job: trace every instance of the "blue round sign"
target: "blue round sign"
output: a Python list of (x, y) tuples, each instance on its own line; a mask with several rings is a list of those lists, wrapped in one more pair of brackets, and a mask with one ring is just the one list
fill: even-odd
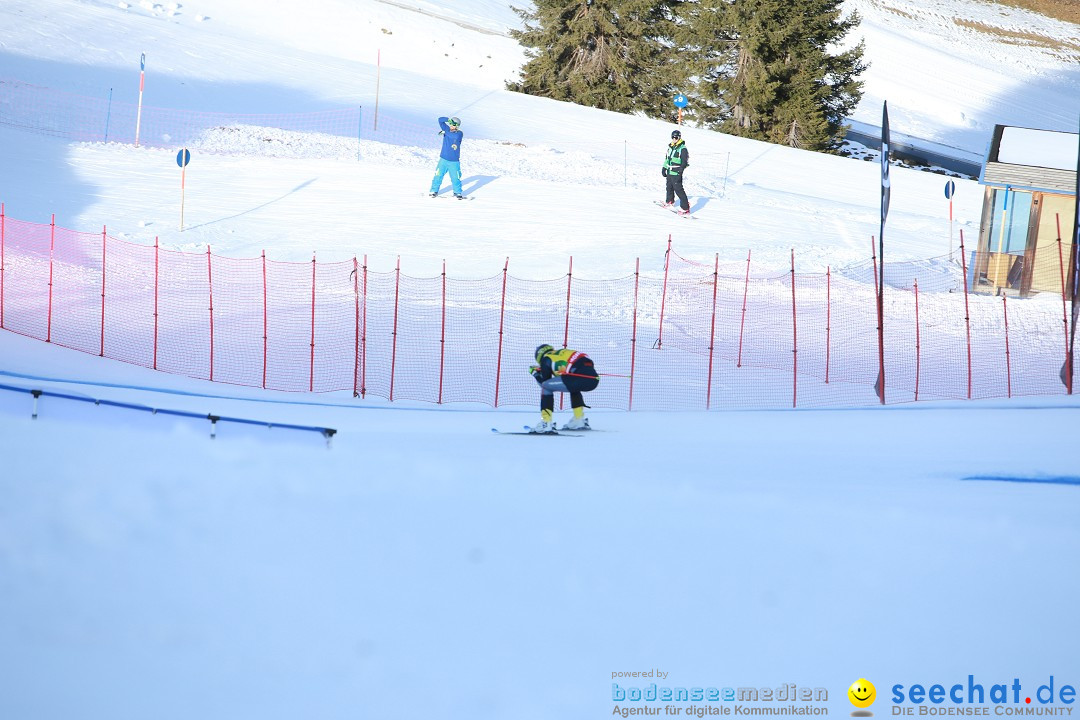
[(179, 167), (184, 168), (190, 161), (191, 154), (186, 148), (178, 152), (176, 160)]
[(951, 199), (955, 192), (955, 182), (951, 180), (946, 182), (944, 192), (946, 198)]
[(145, 53), (142, 53), (140, 57), (140, 70), (143, 71), (145, 70)]
[(678, 108), (685, 108), (688, 104), (688, 98), (684, 94), (680, 93), (675, 96), (674, 101), (674, 105)]

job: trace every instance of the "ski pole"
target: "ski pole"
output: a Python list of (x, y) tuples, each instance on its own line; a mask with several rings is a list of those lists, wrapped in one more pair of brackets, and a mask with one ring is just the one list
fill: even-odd
[[(568, 372), (560, 373), (560, 375), (563, 375), (575, 377), (591, 378), (595, 376)], [(618, 377), (625, 378), (631, 378), (633, 375), (625, 375), (606, 373), (597, 373), (598, 376)]]

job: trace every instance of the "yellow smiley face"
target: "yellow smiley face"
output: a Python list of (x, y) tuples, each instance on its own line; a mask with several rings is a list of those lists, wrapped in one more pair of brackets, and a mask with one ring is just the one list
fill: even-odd
[(876, 690), (873, 684), (865, 679), (861, 678), (849, 687), (848, 696), (851, 703), (858, 708), (866, 708), (870, 706), (876, 698)]

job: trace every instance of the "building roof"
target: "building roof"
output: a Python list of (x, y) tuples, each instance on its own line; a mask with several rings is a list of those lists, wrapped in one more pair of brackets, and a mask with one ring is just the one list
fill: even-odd
[(996, 125), (979, 182), (986, 185), (1007, 186), (1075, 196), (1077, 183), (1077, 161), (1080, 150), (1080, 135), (1073, 133)]

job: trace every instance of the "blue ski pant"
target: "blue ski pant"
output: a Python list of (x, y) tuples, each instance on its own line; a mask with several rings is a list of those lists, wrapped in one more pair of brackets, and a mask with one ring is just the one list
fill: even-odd
[(459, 161), (451, 161), (440, 158), (431, 186), (431, 193), (438, 193), (441, 187), (444, 175), (449, 172), (452, 187), (455, 194), (462, 194), (461, 174)]

